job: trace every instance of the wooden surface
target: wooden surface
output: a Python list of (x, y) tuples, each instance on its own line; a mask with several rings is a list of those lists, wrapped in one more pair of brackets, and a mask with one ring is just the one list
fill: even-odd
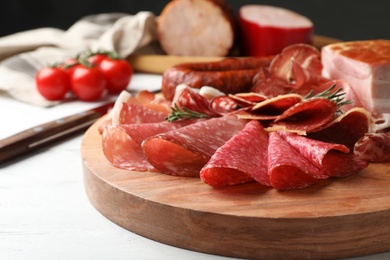
[(111, 221), (128, 230), (145, 237), (173, 246), (212, 254), (244, 258), (281, 259), (287, 256), (291, 259), (338, 258), (367, 255), (390, 250), (390, 164), (373, 164), (358, 174), (347, 178), (326, 180), (307, 189), (281, 192), (252, 183), (220, 190), (213, 189), (195, 178), (183, 178), (148, 172), (132, 172), (115, 168), (104, 157), (101, 146), (101, 138), (95, 123), (84, 135), (81, 149), (83, 162), (84, 182), (87, 195), (94, 207)]
[[(175, 65), (180, 63), (195, 62), (209, 62), (218, 61), (223, 59), (226, 57), (200, 57), (180, 56), (158, 55), (152, 54), (148, 55), (142, 54), (144, 55), (132, 55), (128, 57), (128, 61), (132, 64), (133, 68), (138, 72), (157, 74), (161, 74), (168, 68)], [(323, 36), (318, 35), (314, 35), (313, 40), (313, 45), (320, 49), (324, 46), (332, 43), (340, 41), (340, 40), (334, 38)]]

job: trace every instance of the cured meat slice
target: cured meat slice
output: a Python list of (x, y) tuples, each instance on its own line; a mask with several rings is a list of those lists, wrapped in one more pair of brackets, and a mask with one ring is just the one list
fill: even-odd
[(268, 139), (268, 135), (258, 121), (250, 121), (241, 132), (234, 136), (225, 144), (219, 148), (211, 158), (209, 162), (204, 166), (200, 172), (200, 177), (203, 182), (215, 188), (220, 188), (248, 182), (255, 180), (261, 184), (269, 186), (270, 184), (268, 174), (267, 159)]
[(198, 93), (195, 92), (188, 87), (183, 89), (180, 95), (175, 102), (176, 105), (181, 108), (184, 107), (190, 110), (194, 111), (211, 116), (218, 116), (218, 114), (212, 111), (209, 106), (209, 100), (208, 100), (204, 97)]
[(283, 130), (291, 132), (295, 132), (301, 134), (305, 134), (314, 131), (319, 128), (328, 123), (333, 119), (337, 110), (337, 106), (335, 102), (332, 101), (325, 98), (311, 98), (298, 103), (288, 109), (282, 114), (275, 119), (275, 124), (267, 129), (267, 131), (272, 131)]
[(331, 91), (328, 93), (333, 93), (340, 89), (343, 90), (340, 92), (345, 93), (343, 97), (346, 102), (348, 100), (352, 102), (339, 107), (339, 111), (346, 112), (351, 109), (355, 107), (362, 107), (362, 105), (359, 98), (351, 86), (348, 82), (342, 79), (338, 79), (340, 80), (329, 80), (319, 85), (312, 88), (313, 94), (317, 94), (326, 91)]
[(300, 152), (300, 153), (317, 167), (321, 169), (325, 176), (340, 177), (345, 177), (354, 174), (368, 166), (367, 161), (358, 159), (346, 146), (340, 144), (328, 143), (311, 139), (309, 138), (290, 133), (280, 132), (279, 134), (292, 146)]
[(226, 56), (233, 46), (235, 37), (235, 25), (233, 21), (233, 14), (229, 6), (223, 0), (198, 0), (196, 1), (170, 1), (165, 7), (159, 17), (157, 24), (157, 31), (160, 44), (167, 54), (171, 55), (186, 56), (207, 56), (211, 57), (218, 56)]
[[(290, 83), (299, 81), (300, 83), (298, 87), (302, 85), (307, 82), (312, 82), (316, 76), (321, 76), (322, 70), (322, 65), (320, 55), (320, 53), (314, 46), (306, 44), (296, 44), (290, 46), (283, 49), (283, 51), (274, 58), (270, 65), (270, 73), (271, 77), (278, 78)], [(295, 76), (293, 70), (293, 66), (299, 66), (300, 71), (299, 76), (301, 77), (298, 81), (296, 73)]]
[(109, 125), (104, 129), (102, 136), (102, 146), (104, 154), (111, 164), (118, 168), (127, 170), (138, 171), (157, 171), (147, 160), (140, 145), (135, 142), (126, 132), (121, 126), (115, 126)]
[(238, 102), (232, 98), (228, 96), (224, 95), (225, 96), (219, 96), (214, 98), (210, 100), (209, 106), (210, 110), (219, 115), (225, 115), (234, 111), (238, 109)]
[(354, 147), (354, 153), (361, 159), (367, 160), (373, 162), (377, 162), (386, 163), (390, 162), (390, 132), (386, 132), (384, 133), (368, 133), (366, 134), (358, 140)]
[(313, 31), (313, 23), (307, 18), (299, 14), (292, 11), (278, 7), (263, 5), (244, 5), (239, 10), (239, 21), (241, 36), (241, 40), (242, 44), (241, 48), (244, 56), (255, 56), (274, 55), (280, 53), (282, 49), (289, 45), (299, 43), (311, 43), (311, 39)]
[(325, 142), (343, 144), (351, 150), (353, 150), (355, 143), (366, 133), (370, 132), (373, 124), (373, 120), (370, 114), (365, 109), (361, 108), (353, 108), (322, 127), (315, 132), (309, 133), (308, 136), (313, 139), (320, 140)]
[(340, 144), (328, 143), (312, 139), (292, 133), (283, 132), (279, 132), (279, 135), (283, 137), (288, 143), (296, 149), (304, 156), (308, 159), (316, 166), (320, 168), (323, 166), (323, 162), (324, 158), (328, 153), (329, 151), (334, 150), (345, 153), (349, 153), (351, 151), (345, 146)]
[(363, 107), (370, 112), (375, 114), (390, 113), (390, 102), (387, 102), (390, 98), (389, 84), (390, 80), (390, 40), (379, 40), (354, 41), (348, 42), (341, 42), (328, 45), (322, 48), (321, 55), (323, 66), (323, 72), (324, 76), (333, 79), (343, 79), (350, 83), (355, 92), (360, 99)]
[(192, 120), (177, 120), (173, 122), (166, 122), (168, 121), (152, 123), (130, 124), (126, 124), (120, 125), (126, 132), (135, 142), (141, 146), (142, 142), (148, 138), (152, 136), (173, 130), (175, 130), (188, 125), (195, 123), (199, 121), (197, 118)]
[(327, 175), (331, 177), (344, 177), (352, 175), (357, 173), (368, 166), (368, 160), (363, 160), (359, 158), (352, 153), (345, 153), (345, 154), (335, 151), (329, 151), (327, 155), (323, 158), (323, 172)]
[(118, 124), (133, 124), (144, 123), (159, 122), (164, 121), (166, 117), (168, 114), (151, 109), (143, 106), (126, 103), (123, 103), (122, 108), (120, 112), (118, 120)]
[(315, 166), (288, 143), (276, 132), (271, 132), (270, 134), (268, 150), (268, 170), (271, 186), (279, 190), (287, 190), (303, 188), (312, 185), (321, 179), (326, 178), (319, 168)]
[(291, 83), (283, 79), (275, 77), (272, 77), (270, 73), (268, 68), (261, 68), (256, 74), (253, 79), (253, 83), (251, 88), (250, 91), (261, 94), (265, 96), (270, 98), (273, 97), (278, 97), (276, 96), (287, 94), (291, 92), (293, 87)]
[(145, 154), (151, 164), (160, 171), (167, 174), (182, 176), (198, 176), (201, 169), (206, 164), (217, 149), (223, 145), (232, 137), (244, 128), (247, 121), (241, 120), (234, 116), (226, 116), (224, 117), (214, 118), (198, 122), (179, 129), (154, 136), (145, 140), (142, 145)]

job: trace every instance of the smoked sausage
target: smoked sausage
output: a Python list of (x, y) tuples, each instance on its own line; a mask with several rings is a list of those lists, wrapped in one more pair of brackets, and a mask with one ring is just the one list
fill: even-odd
[(261, 67), (268, 67), (273, 59), (273, 56), (266, 56), (268, 57), (251, 58), (226, 58), (221, 61), (211, 62), (185, 63), (180, 64), (170, 67), (163, 73), (162, 84), (162, 95), (168, 100), (172, 100), (174, 96), (176, 87), (180, 84), (185, 84), (193, 88), (200, 88), (203, 86), (211, 86), (227, 94), (232, 94), (242, 92), (248, 92), (252, 85), (253, 78)]

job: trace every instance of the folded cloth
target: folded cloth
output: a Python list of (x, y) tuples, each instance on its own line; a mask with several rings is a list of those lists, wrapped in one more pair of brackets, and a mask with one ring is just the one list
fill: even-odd
[[(56, 101), (49, 101), (43, 98), (38, 92), (35, 85), (35, 75), (37, 71), (45, 66), (59, 62), (74, 56), (80, 52), (101, 50), (114, 51), (118, 53), (121, 58), (125, 58), (131, 54), (140, 50), (144, 51), (148, 46), (155, 46), (156, 38), (156, 18), (154, 14), (150, 12), (145, 11), (132, 15), (121, 13), (116, 13), (100, 14), (87, 16), (79, 20), (66, 31), (54, 28), (41, 28), (13, 34), (0, 38), (0, 93), (30, 104), (47, 107), (60, 103)], [(153, 48), (147, 49), (152, 53), (154, 52)]]

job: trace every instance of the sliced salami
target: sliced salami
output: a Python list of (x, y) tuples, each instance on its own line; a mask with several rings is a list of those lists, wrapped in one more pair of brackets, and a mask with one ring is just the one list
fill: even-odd
[(332, 101), (325, 98), (310, 98), (302, 101), (292, 106), (274, 120), (275, 124), (271, 127), (266, 129), (269, 131), (273, 131), (282, 130), (304, 134), (314, 131), (325, 125), (333, 119), (337, 110), (337, 106), (335, 102)]
[(308, 134), (308, 137), (326, 142), (342, 144), (346, 146), (351, 150), (353, 150), (355, 143), (366, 133), (370, 132), (373, 124), (373, 120), (369, 112), (362, 108), (353, 108), (322, 127), (316, 131)]
[(244, 128), (247, 121), (238, 119), (236, 116), (226, 116), (224, 117), (214, 118), (207, 120), (198, 122), (185, 127), (148, 138), (143, 143), (143, 150), (149, 161), (152, 165), (160, 171), (167, 174), (182, 176), (198, 176), (201, 169), (206, 164), (217, 149), (223, 145), (232, 137)]
[(307, 187), (317, 182), (321, 179), (326, 178), (320, 169), (315, 166), (288, 143), (276, 132), (271, 132), (270, 134), (268, 150), (268, 170), (271, 186), (279, 190), (286, 190), (297, 189)]
[(320, 168), (323, 167), (323, 161), (328, 152), (332, 150), (338, 151), (344, 153), (349, 153), (350, 151), (346, 146), (339, 144), (332, 143), (328, 143), (316, 140), (311, 139), (304, 136), (301, 136), (294, 133), (282, 132), (282, 131), (277, 133), (281, 136), (292, 146), (296, 149), (306, 158), (310, 161), (316, 166)]
[(267, 163), (268, 135), (259, 122), (253, 120), (246, 124), (245, 128), (232, 138), (225, 144), (219, 148), (211, 158), (209, 162), (204, 166), (200, 172), (200, 177), (203, 182), (215, 188), (220, 188), (239, 184), (253, 181), (254, 179), (261, 184), (264, 185), (270, 186)]
[(335, 177), (345, 177), (356, 173), (368, 166), (367, 161), (361, 160), (359, 159), (344, 145), (319, 141), (295, 134), (283, 132), (278, 133), (292, 146), (296, 149), (306, 158), (316, 166), (322, 170), (324, 176)]
[(157, 171), (147, 160), (143, 153), (141, 146), (134, 141), (126, 132), (121, 126), (112, 126), (110, 125), (105, 128), (102, 135), (102, 142), (103, 152), (107, 159), (116, 167), (122, 169), (136, 171)]

